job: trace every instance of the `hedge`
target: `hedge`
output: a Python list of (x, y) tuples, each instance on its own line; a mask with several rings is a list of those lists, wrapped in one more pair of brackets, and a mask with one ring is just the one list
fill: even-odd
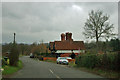
[(76, 58), (76, 62), (78, 67), (81, 66), (81, 67), (94, 68), (101, 68), (111, 70), (120, 71), (120, 67), (119, 69), (120, 65), (119, 63), (120, 59), (120, 53), (111, 53), (107, 54), (98, 54), (100, 55), (96, 54), (86, 54), (80, 55), (77, 57)]
[(90, 54), (89, 55), (85, 54), (85, 55), (80, 56), (76, 58), (77, 64), (78, 66), (90, 68), (94, 68), (97, 63), (97, 60), (96, 55)]

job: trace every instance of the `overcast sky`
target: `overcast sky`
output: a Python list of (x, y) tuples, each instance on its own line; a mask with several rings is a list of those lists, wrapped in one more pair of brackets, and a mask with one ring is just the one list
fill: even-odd
[(118, 17), (118, 23), (119, 21), (118, 26), (118, 35), (120, 40), (120, 1), (118, 4), (118, 14), (119, 12)]
[(83, 28), (87, 18), (88, 18), (88, 13), (92, 10), (101, 10), (106, 14), (110, 15), (110, 23), (113, 24), (114, 24), (114, 33), (118, 34), (118, 3), (116, 2), (104, 2), (100, 3), (96, 2), (30, 2), (17, 2), (6, 2), (8, 3), (3, 2), (2, 5), (2, 41), (3, 43), (8, 42), (12, 42), (13, 40), (13, 35), (14, 31), (16, 34), (16, 38), (17, 42), (22, 43), (28, 43), (39, 42), (43, 40), (44, 42), (48, 42), (56, 40), (60, 40), (60, 34), (63, 33), (68, 32), (72, 32), (73, 35), (72, 36), (73, 40), (82, 41), (80, 40), (86, 41), (90, 39), (85, 39), (84, 35), (81, 33), (85, 30)]

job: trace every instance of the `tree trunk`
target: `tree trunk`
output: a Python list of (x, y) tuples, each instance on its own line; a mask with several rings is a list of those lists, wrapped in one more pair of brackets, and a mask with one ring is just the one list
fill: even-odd
[(98, 38), (96, 38), (96, 40), (97, 52), (98, 54), (99, 49)]
[(96, 40), (97, 52), (96, 50), (97, 54), (99, 49), (98, 44), (98, 37), (99, 39), (98, 35), (98, 31), (96, 29)]

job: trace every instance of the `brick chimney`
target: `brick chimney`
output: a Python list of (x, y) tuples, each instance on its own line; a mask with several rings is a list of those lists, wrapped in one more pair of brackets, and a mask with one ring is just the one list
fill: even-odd
[(71, 41), (73, 41), (72, 37), (72, 33), (67, 32), (66, 35), (66, 40)]
[(61, 35), (61, 41), (65, 41), (65, 34), (63, 32)]

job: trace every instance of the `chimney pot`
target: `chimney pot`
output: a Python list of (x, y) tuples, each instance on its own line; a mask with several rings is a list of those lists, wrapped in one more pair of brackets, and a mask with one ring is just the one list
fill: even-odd
[(63, 32), (61, 35), (61, 41), (65, 41), (65, 34)]
[(72, 37), (72, 33), (67, 32), (66, 35), (66, 40), (71, 41), (73, 41)]

